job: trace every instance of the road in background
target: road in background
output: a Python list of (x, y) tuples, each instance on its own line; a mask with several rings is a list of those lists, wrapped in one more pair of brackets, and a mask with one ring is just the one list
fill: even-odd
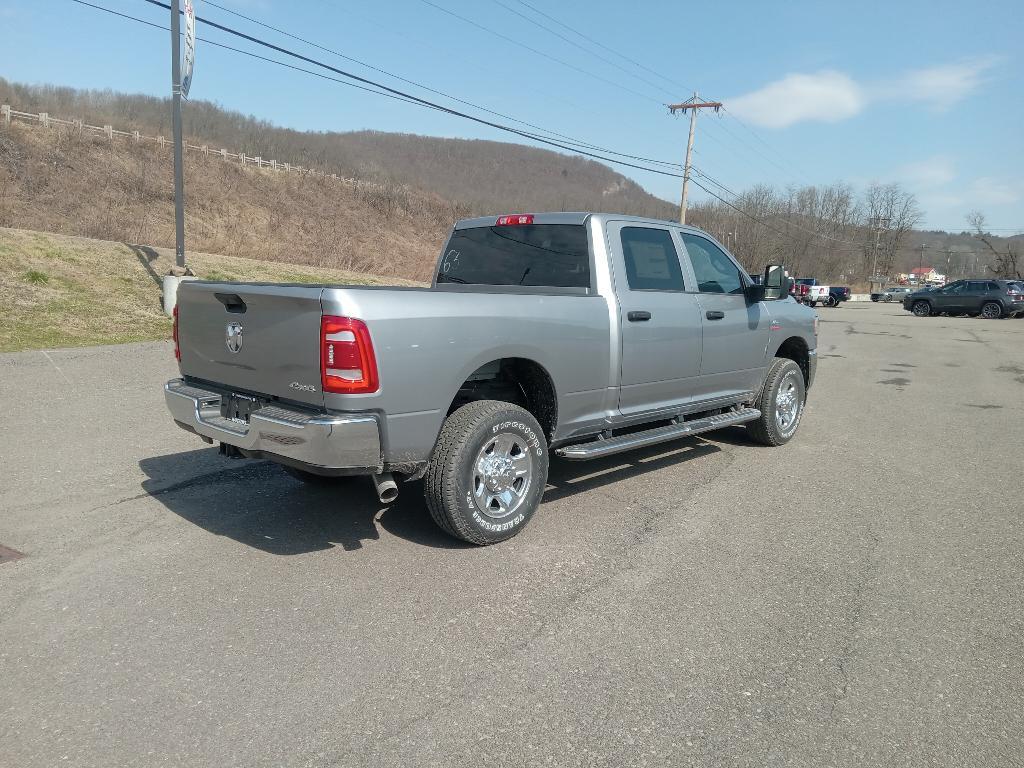
[(0, 566), (0, 756), (18, 766), (87, 765), (701, 765), (912, 766), (1019, 765), (1024, 759), (1021, 477), (1024, 400), (1024, 321), (912, 317), (896, 305), (847, 305), (822, 311), (819, 375), (798, 437), (781, 450), (755, 447), (738, 428), (586, 464), (554, 463), (545, 502), (529, 527), (511, 542), (485, 549), (465, 546), (434, 529), (415, 483), (389, 509), (379, 506), (366, 480), (306, 488), (268, 463), (227, 460), (169, 422), (160, 385), (175, 373), (172, 348), (164, 343), (0, 355), (0, 542), (26, 555)]

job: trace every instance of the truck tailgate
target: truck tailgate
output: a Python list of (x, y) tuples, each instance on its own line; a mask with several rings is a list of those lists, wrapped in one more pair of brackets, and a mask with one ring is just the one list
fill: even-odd
[(178, 316), (181, 374), (232, 388), (318, 406), (324, 405), (320, 376), (321, 287), (197, 282), (188, 281), (181, 284), (178, 295)]

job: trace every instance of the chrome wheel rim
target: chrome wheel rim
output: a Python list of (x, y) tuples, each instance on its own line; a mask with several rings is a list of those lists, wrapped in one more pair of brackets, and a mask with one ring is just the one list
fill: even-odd
[(775, 417), (778, 428), (783, 434), (787, 433), (795, 426), (800, 408), (800, 393), (795, 372), (789, 372), (783, 379), (778, 388), (775, 398)]
[(992, 319), (997, 317), (1000, 313), (999, 307), (991, 303), (985, 305), (982, 310), (983, 316), (987, 319)]
[(524, 502), (531, 487), (534, 473), (534, 460), (526, 440), (520, 435), (513, 433), (501, 433), (490, 438), (479, 451), (473, 466), (473, 498), (478, 511), (494, 520), (504, 518), (515, 513)]

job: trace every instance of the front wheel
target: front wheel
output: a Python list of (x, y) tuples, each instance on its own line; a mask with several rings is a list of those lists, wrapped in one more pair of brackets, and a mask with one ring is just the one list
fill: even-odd
[(912, 311), (913, 314), (918, 317), (927, 317), (931, 315), (931, 307), (928, 301), (918, 301), (913, 304)]
[(893, 297), (888, 295), (885, 295), (882, 300), (887, 303), (889, 303), (893, 301)]
[(486, 545), (509, 539), (524, 528), (538, 508), (546, 485), (549, 459), (544, 433), (536, 419), (525, 409), (507, 402), (488, 400), (470, 402), (449, 415), (441, 430), (424, 478), (424, 495), (432, 517), (438, 526), (453, 536), (475, 544)]
[(987, 302), (982, 306), (981, 315), (986, 319), (997, 319), (1001, 318), (1003, 313), (1001, 305), (996, 302)]
[(802, 418), (806, 395), (806, 387), (802, 370), (793, 360), (782, 358), (775, 358), (769, 369), (761, 392), (754, 404), (762, 414), (756, 421), (746, 423), (747, 434), (756, 442), (769, 446), (779, 446), (788, 442), (795, 434)]

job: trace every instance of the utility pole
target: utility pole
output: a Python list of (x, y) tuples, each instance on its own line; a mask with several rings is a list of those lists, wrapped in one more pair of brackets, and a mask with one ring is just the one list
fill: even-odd
[(722, 107), (722, 102), (701, 102), (698, 93), (694, 92), (693, 96), (688, 100), (679, 104), (668, 105), (670, 111), (673, 115), (678, 111), (685, 112), (689, 111), (690, 117), (689, 133), (685, 158), (684, 174), (682, 186), (680, 209), (680, 224), (686, 224), (687, 197), (691, 170), (691, 160), (694, 141), (697, 111), (703, 108), (713, 108), (717, 113)]
[(922, 243), (919, 247), (919, 259), (918, 278), (919, 280), (923, 279), (923, 263), (924, 255), (926, 248), (925, 244)]
[(880, 242), (880, 235), (884, 228), (887, 228), (891, 220), (890, 217), (875, 216), (869, 219), (869, 223), (875, 228), (875, 236), (873, 252), (873, 261), (872, 274), (869, 279), (869, 284), (873, 282), (877, 282), (877, 259)]
[(172, 67), (172, 114), (175, 202), (175, 258), (176, 266), (183, 268), (185, 264), (185, 241), (184, 218), (182, 125), (181, 99), (182, 95), (180, 45), (180, 0), (171, 0), (171, 45)]

